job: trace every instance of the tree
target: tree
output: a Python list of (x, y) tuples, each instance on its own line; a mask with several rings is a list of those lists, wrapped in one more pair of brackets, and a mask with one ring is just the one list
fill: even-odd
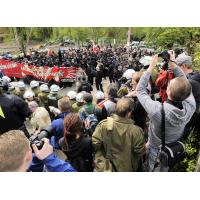
[(51, 27), (40, 27), (36, 28), (33, 28), (33, 29), (32, 33), (33, 31), (32, 38), (33, 38), (40, 41), (45, 41), (47, 39), (51, 38), (53, 35), (53, 28)]
[(16, 27), (12, 28), (12, 31), (14, 35), (15, 40), (17, 44), (19, 50), (25, 54), (26, 54), (26, 49), (29, 43), (32, 32), (32, 28), (31, 28)]

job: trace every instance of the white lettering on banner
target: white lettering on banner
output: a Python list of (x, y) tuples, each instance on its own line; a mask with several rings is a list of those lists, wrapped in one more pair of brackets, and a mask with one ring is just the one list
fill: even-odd
[(10, 69), (18, 67), (17, 66), (17, 64), (13, 63), (14, 64), (2, 65), (0, 63), (0, 69)]

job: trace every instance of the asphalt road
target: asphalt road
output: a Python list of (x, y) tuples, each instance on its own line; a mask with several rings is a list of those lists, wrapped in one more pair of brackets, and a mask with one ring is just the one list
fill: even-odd
[[(61, 96), (67, 95), (68, 92), (72, 90), (76, 91), (75, 83), (71, 86), (73, 87), (68, 87), (64, 88), (59, 91), (59, 94), (63, 95)], [(105, 91), (105, 90), (109, 85), (110, 84), (108, 78), (108, 76), (105, 81), (104, 77), (102, 82), (104, 91)], [(92, 94), (95, 99), (95, 95), (93, 94), (96, 94), (97, 90), (96, 91), (95, 81), (94, 81)]]

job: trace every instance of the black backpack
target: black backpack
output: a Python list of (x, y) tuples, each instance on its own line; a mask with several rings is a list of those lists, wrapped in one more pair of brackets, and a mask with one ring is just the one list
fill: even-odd
[(90, 138), (82, 136), (78, 139), (80, 141), (76, 142), (75, 142), (70, 145), (66, 144), (66, 143), (62, 137), (59, 141), (59, 145), (64, 153), (65, 153), (67, 157), (66, 161), (70, 163), (77, 171), (82, 172), (88, 172), (93, 171), (92, 160), (93, 160), (92, 155), (92, 145), (91, 138)]
[(90, 87), (89, 83), (83, 83), (81, 86), (81, 91), (85, 91), (89, 93), (91, 92), (91, 85)]

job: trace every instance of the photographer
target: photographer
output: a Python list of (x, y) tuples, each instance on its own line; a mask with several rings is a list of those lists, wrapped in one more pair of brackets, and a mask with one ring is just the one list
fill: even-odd
[(29, 140), (25, 137), (22, 131), (17, 130), (13, 130), (0, 135), (0, 172), (25, 172), (29, 169), (33, 170), (31, 171), (36, 171), (35, 169), (39, 166), (37, 165), (34, 166), (34, 160), (32, 163), (32, 156), (35, 161), (36, 159), (41, 162), (40, 163), (40, 171), (44, 170), (43, 169), (44, 165), (48, 171), (53, 172), (73, 172), (75, 171), (70, 164), (59, 159), (53, 152), (53, 148), (49, 143), (48, 139), (43, 139), (44, 143), (44, 144), (41, 150), (40, 150), (35, 146), (37, 145), (32, 145), (34, 152), (33, 157), (32, 155), (32, 151), (31, 149)]
[[(165, 130), (166, 134), (165, 139), (165, 143), (168, 144), (178, 141), (182, 137), (184, 130), (185, 125), (187, 124), (195, 111), (196, 105), (194, 97), (191, 91), (192, 91), (191, 86), (185, 75), (181, 69), (176, 65), (175, 60), (175, 56), (173, 52), (170, 52), (170, 58), (168, 64), (172, 70), (176, 78), (170, 81), (167, 87), (167, 94), (168, 98), (166, 102), (163, 103), (163, 107), (165, 114)], [(146, 72), (144, 72), (137, 86), (136, 90), (136, 94), (140, 102), (148, 114), (150, 121), (148, 133), (148, 145), (147, 143), (148, 151), (148, 165), (149, 171), (169, 171), (169, 166), (164, 166), (160, 163), (159, 167), (155, 168), (159, 157), (160, 148), (159, 147), (161, 144), (161, 134), (162, 104), (157, 101), (153, 101), (148, 94), (146, 87), (149, 81), (151, 73), (158, 60), (158, 56), (156, 54), (153, 58), (149, 67)]]

